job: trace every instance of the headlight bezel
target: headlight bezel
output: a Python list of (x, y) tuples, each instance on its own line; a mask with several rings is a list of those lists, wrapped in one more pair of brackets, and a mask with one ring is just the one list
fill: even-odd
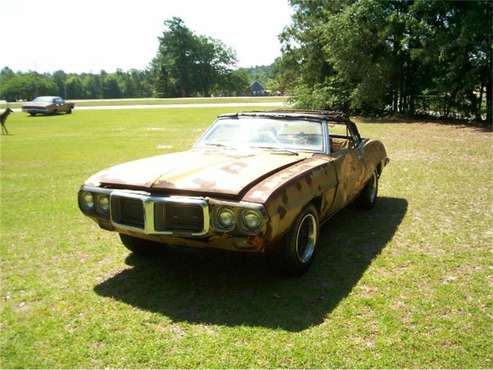
[[(88, 213), (94, 212), (95, 208), (95, 198), (93, 193), (89, 191), (83, 190), (79, 192), (79, 205), (81, 209), (82, 210)], [(92, 200), (90, 206), (86, 200), (86, 196), (90, 196)]]
[[(110, 208), (110, 198), (109, 194), (101, 193), (95, 195), (95, 206), (97, 213), (103, 214), (104, 215), (109, 214)], [(105, 208), (101, 205), (101, 201), (102, 199), (106, 199), (107, 203), (106, 208)]]
[[(240, 218), (241, 224), (244, 229), (249, 231), (251, 232), (255, 232), (259, 230), (261, 228), (263, 219), (264, 218), (261, 212), (253, 208), (249, 208), (251, 209), (243, 209), (240, 214)], [(258, 223), (257, 225), (253, 227), (249, 226), (247, 221), (246, 218), (249, 215), (255, 215), (258, 219)]]
[[(79, 208), (85, 215), (102, 219), (106, 219), (106, 220), (110, 218), (110, 196), (112, 189), (108, 189), (96, 187), (86, 186), (82, 186), (78, 193), (78, 202)], [(108, 200), (108, 209), (106, 210), (102, 209), (99, 205), (98, 198), (107, 196)], [(84, 201), (84, 197), (88, 194), (91, 194), (93, 201), (93, 205), (89, 208)]]
[[(235, 210), (230, 207), (226, 206), (220, 206), (215, 210), (214, 215), (214, 222), (220, 231), (230, 231), (234, 230), (237, 224), (237, 216)], [(232, 217), (232, 221), (231, 225), (225, 225), (221, 222), (221, 218), (220, 215), (222, 212), (226, 212), (231, 214)]]
[[(212, 210), (211, 214), (212, 216), (211, 223), (214, 230), (217, 231), (234, 235), (256, 235), (262, 232), (268, 220), (267, 213), (263, 205), (254, 203), (242, 202), (232, 202), (209, 199), (210, 207)], [(224, 227), (219, 220), (219, 214), (223, 209), (227, 209), (233, 212), (234, 218), (234, 225), (229, 227)], [(244, 216), (252, 211), (259, 217), (259, 222), (258, 226), (254, 228), (248, 227), (244, 219)]]

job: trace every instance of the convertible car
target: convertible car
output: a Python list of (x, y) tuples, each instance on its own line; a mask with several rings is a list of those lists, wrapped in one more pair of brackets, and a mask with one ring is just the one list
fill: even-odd
[(217, 248), (246, 253), (269, 254), (285, 274), (300, 275), (308, 269), (316, 253), (321, 224), (354, 200), (362, 208), (371, 209), (377, 200), (378, 184), (382, 171), (389, 160), (384, 146), (380, 141), (360, 137), (357, 127), (346, 115), (337, 112), (317, 111), (271, 111), (266, 112), (250, 112), (220, 115), (189, 151), (161, 155), (129, 162), (106, 169), (89, 178), (78, 192), (78, 202), (80, 210), (99, 224), (101, 228), (119, 233), (122, 243), (134, 253), (150, 254), (164, 244), (202, 248)]
[(33, 101), (25, 103), (22, 107), (22, 111), (28, 113), (32, 116), (39, 114), (56, 114), (62, 112), (69, 114), (71, 114), (74, 107), (74, 103), (66, 101), (60, 97), (52, 96), (42, 96), (34, 99)]

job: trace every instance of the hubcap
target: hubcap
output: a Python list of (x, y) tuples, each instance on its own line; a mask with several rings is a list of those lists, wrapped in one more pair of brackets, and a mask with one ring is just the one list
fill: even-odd
[(309, 261), (313, 255), (317, 238), (317, 230), (316, 219), (311, 213), (307, 213), (303, 218), (299, 225), (297, 230), (296, 243), (296, 248), (297, 256), (300, 262), (305, 263)]

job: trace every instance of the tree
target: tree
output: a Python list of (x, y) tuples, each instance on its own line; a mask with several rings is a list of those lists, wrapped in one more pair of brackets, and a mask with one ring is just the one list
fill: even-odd
[(236, 57), (233, 50), (225, 46), (222, 42), (203, 35), (196, 35), (185, 25), (182, 19), (174, 17), (164, 22), (166, 28), (159, 40), (160, 45), (156, 56), (151, 63), (151, 67), (155, 91), (158, 96), (188, 96), (199, 95), (208, 96), (213, 89), (230, 70), (236, 61)]
[(424, 0), (393, 1), (365, 0), (356, 1), (348, 0), (332, 1), (320, 0), (290, 0), (294, 12), (292, 25), (286, 28), (281, 35), (283, 54), (279, 62), (282, 67), (279, 80), (292, 92), (298, 105), (322, 108), (339, 108), (364, 113), (404, 113), (409, 114), (439, 112), (443, 115), (479, 119), (486, 101), (487, 122), (491, 123), (492, 111), (491, 83), (492, 79), (492, 3), (485, 0), (466, 1)]

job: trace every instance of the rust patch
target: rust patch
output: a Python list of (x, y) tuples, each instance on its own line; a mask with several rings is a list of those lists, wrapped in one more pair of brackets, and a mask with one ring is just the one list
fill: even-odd
[(287, 212), (285, 208), (281, 206), (280, 205), (277, 209), (278, 212), (280, 216), (281, 221), (285, 216)]
[(267, 237), (265, 238), (269, 240), (271, 238), (273, 229), (272, 228), (271, 222), (269, 222), (270, 223), (267, 223), (265, 236)]
[(258, 250), (262, 250), (264, 245), (264, 239), (261, 237), (257, 235), (253, 236), (250, 236), (247, 238), (248, 242), (248, 244), (252, 245)]
[(289, 199), (288, 198), (286, 191), (284, 190), (282, 197), (282, 202), (283, 204), (287, 204)]
[(312, 182), (313, 182), (311, 176), (311, 174), (308, 174), (305, 178), (306, 181), (309, 186), (311, 186)]
[(248, 164), (244, 162), (235, 162), (228, 165), (222, 167), (221, 170), (225, 171), (226, 172), (234, 174), (238, 174), (241, 173), (241, 170), (249, 166), (248, 165)]
[(193, 180), (193, 184), (194, 183), (200, 186), (201, 189), (206, 190), (215, 186), (217, 182), (213, 181), (205, 180), (201, 178), (197, 178)]
[(175, 184), (168, 181), (163, 180), (159, 180), (154, 184), (152, 185), (157, 185), (161, 187), (165, 187), (167, 188), (174, 189), (176, 188)]

